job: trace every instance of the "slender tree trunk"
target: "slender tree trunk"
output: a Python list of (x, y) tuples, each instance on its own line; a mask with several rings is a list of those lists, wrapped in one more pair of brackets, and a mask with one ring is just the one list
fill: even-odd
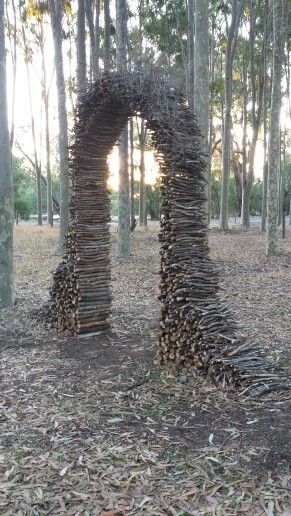
[[(91, 0), (85, 0), (86, 2), (85, 8), (88, 27), (89, 31), (90, 45), (90, 82), (95, 81), (98, 73), (97, 58), (95, 33), (94, 20), (93, 13), (91, 4)], [(99, 17), (98, 20), (99, 23)], [(97, 7), (98, 9), (98, 4)]]
[(231, 24), (228, 32), (227, 43), (225, 69), (225, 98), (224, 113), (223, 136), (222, 161), (222, 177), (221, 196), (220, 219), (220, 229), (224, 230), (228, 230), (228, 204), (229, 188), (230, 166), (231, 136), (232, 118), (231, 119), (232, 98), (233, 84), (232, 77), (234, 56), (236, 45), (238, 30), (242, 12), (243, 0), (232, 0), (232, 15)]
[(194, 75), (195, 79), (194, 86), (194, 106), (197, 122), (202, 135), (203, 152), (207, 166), (205, 173), (205, 196), (206, 200), (205, 213), (206, 221), (208, 210), (207, 205), (210, 201), (207, 199), (209, 179), (209, 145), (208, 141), (209, 133), (209, 17), (208, 0), (195, 0), (195, 35), (194, 58)]
[(59, 133), (60, 176), (60, 202), (61, 206), (60, 227), (60, 243), (65, 249), (65, 238), (67, 234), (69, 221), (69, 198), (70, 194), (69, 185), (69, 170), (68, 147), (68, 125), (67, 120), (66, 97), (63, 62), (62, 43), (62, 0), (51, 0), (50, 5), (50, 10), (54, 44), (56, 77), (58, 97), (58, 111)]
[(110, 27), (111, 23), (110, 14), (110, 0), (104, 0), (104, 70), (109, 72), (110, 68), (110, 57), (111, 53), (110, 44)]
[[(38, 160), (36, 142), (35, 126), (35, 122), (33, 110), (32, 96), (31, 87), (30, 73), (29, 66), (27, 60), (25, 64), (26, 65), (26, 69), (28, 88), (29, 97), (29, 101), (31, 120), (31, 127), (33, 146), (34, 160), (35, 164), (36, 178), (37, 207), (37, 217), (38, 225), (42, 225), (42, 206), (41, 183), (41, 168), (40, 163)], [(25, 48), (27, 44), (26, 40), (26, 36), (24, 27), (22, 25), (22, 34)]]
[(71, 107), (71, 112), (74, 113), (75, 107), (74, 97), (73, 95), (74, 91), (73, 76), (72, 55), (73, 51), (72, 38), (73, 31), (72, 29), (72, 25), (71, 21), (68, 21), (69, 28), (68, 33), (69, 31), (69, 49), (68, 53), (69, 63), (69, 69), (68, 88), (69, 96)]
[(269, 144), (268, 175), (267, 202), (267, 241), (266, 252), (267, 256), (273, 256), (277, 254), (277, 237), (278, 229), (277, 225), (278, 211), (278, 188), (280, 141), (280, 121), (282, 65), (285, 40), (285, 36), (287, 13), (287, 0), (273, 0), (273, 74), (271, 104)]
[[(127, 124), (120, 137), (119, 156), (119, 205), (118, 228), (118, 256), (122, 258), (129, 256), (130, 224), (130, 211), (129, 188), (128, 157), (128, 128)], [(116, 52), (117, 70), (121, 72), (127, 69), (127, 44), (128, 40), (127, 33), (127, 4), (126, 0), (116, 0)]]
[(140, 133), (139, 132), (140, 155), (140, 180), (139, 203), (139, 226), (147, 226), (146, 213), (146, 195), (145, 172), (145, 127), (144, 120), (141, 120)]
[(77, 79), (77, 93), (79, 97), (85, 90), (86, 88), (86, 56), (85, 33), (85, 0), (78, 0), (77, 21), (77, 71), (76, 75)]
[[(213, 123), (213, 101), (210, 95), (209, 110), (209, 148), (208, 171), (208, 191), (207, 195), (208, 203), (208, 218), (207, 222), (210, 223), (211, 215), (211, 195), (212, 173), (212, 145), (214, 128)], [(211, 36), (210, 59), (210, 85), (214, 80), (214, 41), (215, 19), (212, 15), (211, 32)]]
[[(15, 104), (16, 86), (17, 64), (17, 20), (15, 2), (14, 0), (11, 1), (11, 3), (13, 14), (13, 30), (9, 18), (8, 4), (8, 0), (6, 0), (6, 14), (8, 29), (9, 40), (10, 48), (12, 63), (13, 74), (12, 85), (12, 92), (11, 115), (10, 145), (11, 149), (12, 149), (14, 141), (14, 137), (15, 127), (14, 128), (15, 120)], [(11, 156), (12, 159), (12, 153)]]
[(282, 207), (283, 191), (283, 187), (282, 166), (282, 132), (280, 128), (280, 137), (279, 142), (280, 140), (279, 147), (279, 166), (278, 187), (278, 221), (277, 219), (278, 228), (281, 224), (282, 220)]
[[(264, 31), (263, 56), (261, 60), (258, 81), (255, 72), (255, 43), (256, 17), (254, 11), (254, 5), (253, 0), (250, 0), (250, 69), (251, 90), (252, 110), (251, 108), (252, 135), (249, 152), (249, 165), (246, 180), (243, 185), (242, 225), (246, 228), (250, 227), (249, 208), (250, 197), (254, 181), (254, 163), (259, 130), (261, 123), (261, 119), (263, 104), (264, 81), (265, 77), (264, 72), (264, 55), (268, 37), (267, 30)], [(266, 19), (268, 15), (267, 9), (265, 13)], [(244, 190), (246, 190), (245, 195)]]
[[(268, 170), (267, 143), (267, 117), (268, 113), (267, 90), (267, 44), (264, 48), (263, 61), (263, 118), (263, 181), (262, 204), (261, 231), (263, 234), (266, 230), (267, 208), (267, 192)], [(266, 19), (265, 28), (266, 32), (268, 28), (268, 19)]]
[(281, 177), (282, 191), (282, 195), (281, 200), (282, 198), (281, 207), (282, 231), (282, 238), (285, 239), (286, 235), (286, 230), (285, 209), (285, 195), (284, 189), (285, 181), (285, 177), (286, 155), (286, 133), (284, 129), (283, 133), (282, 146), (282, 151), (281, 172)]
[(96, 0), (95, 9), (95, 36), (96, 56), (96, 76), (97, 76), (99, 72), (99, 68), (100, 48), (100, 0)]
[(131, 116), (130, 121), (130, 219), (131, 229), (133, 232), (135, 225), (135, 207), (134, 203), (135, 193), (134, 170), (134, 131), (133, 119)]
[(187, 29), (188, 27), (187, 34), (187, 46), (188, 68), (188, 89), (187, 94), (188, 100), (188, 104), (191, 111), (194, 112), (194, 0), (188, 0), (187, 21), (188, 19)]
[(44, 48), (44, 42), (43, 25), (41, 21), (40, 28), (40, 46), (42, 61), (42, 96), (44, 105), (45, 117), (45, 136), (46, 158), (46, 166), (47, 188), (47, 221), (50, 226), (53, 226), (53, 214), (52, 191), (52, 179), (51, 175), (50, 154), (50, 137), (49, 114), (49, 94), (47, 86), (47, 80), (45, 59)]
[(0, 125), (1, 129), (0, 134), (0, 236), (0, 308), (11, 307), (14, 302), (13, 275), (13, 192), (11, 164), (11, 158), (9, 137), (7, 111), (6, 67), (5, 33), (4, 22), (4, 0), (0, 0)]
[(249, 205), (250, 191), (248, 187), (247, 178), (247, 110), (248, 100), (247, 77), (247, 67), (245, 57), (243, 57), (243, 127), (242, 150), (243, 155), (242, 170), (242, 200), (240, 210), (241, 208), (241, 224), (244, 228), (249, 226)]

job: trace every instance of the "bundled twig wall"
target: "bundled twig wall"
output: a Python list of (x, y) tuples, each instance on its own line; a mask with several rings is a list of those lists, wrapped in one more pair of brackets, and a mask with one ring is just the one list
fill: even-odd
[(204, 210), (204, 175), (205, 165), (201, 153), (199, 132), (182, 96), (170, 88), (160, 77), (135, 73), (109, 73), (102, 75), (84, 96), (78, 110), (71, 156), (72, 192), (70, 228), (67, 241), (67, 252), (54, 275), (50, 316), (53, 324), (58, 330), (66, 330), (71, 334), (95, 334), (108, 329), (111, 304), (109, 246), (109, 196), (107, 190), (108, 169), (107, 158), (129, 118), (135, 115), (143, 117), (151, 134), (162, 176), (162, 215), (160, 238), (161, 244), (161, 318), (159, 336), (159, 357), (162, 364), (173, 362), (206, 370), (218, 380), (239, 384), (252, 393), (261, 393), (282, 387), (290, 387), (290, 381), (280, 378), (274, 364), (261, 356), (257, 346), (237, 338), (235, 325), (226, 305), (219, 301), (217, 272), (209, 257), (206, 221)]

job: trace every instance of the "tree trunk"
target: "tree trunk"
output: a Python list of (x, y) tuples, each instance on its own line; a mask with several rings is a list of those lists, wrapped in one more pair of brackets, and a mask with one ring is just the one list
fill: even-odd
[[(93, 13), (91, 4), (91, 0), (86, 0), (86, 6), (85, 6), (87, 22), (89, 31), (90, 45), (90, 80), (91, 82), (96, 80), (98, 71), (97, 55), (96, 46), (95, 31)], [(99, 8), (98, 0), (96, 8)], [(99, 23), (99, 16), (98, 21)]]
[[(41, 166), (38, 160), (36, 144), (35, 125), (35, 121), (33, 112), (33, 108), (31, 88), (30, 74), (28, 61), (26, 63), (26, 68), (28, 85), (29, 101), (31, 116), (31, 127), (33, 146), (34, 157), (36, 176), (36, 183), (37, 205), (37, 217), (38, 225), (42, 225), (42, 207), (41, 184)], [(26, 38), (24, 28), (23, 29), (23, 38), (26, 46)]]
[(76, 75), (77, 81), (77, 93), (79, 97), (86, 88), (86, 56), (85, 33), (85, 0), (78, 0), (77, 21), (77, 71)]
[(58, 111), (59, 133), (59, 145), (60, 167), (60, 202), (61, 206), (60, 225), (60, 243), (65, 249), (65, 239), (68, 230), (69, 216), (69, 170), (68, 147), (68, 128), (67, 121), (66, 96), (63, 64), (62, 43), (62, 0), (52, 0), (50, 3), (50, 10), (52, 27), (54, 44), (56, 77), (58, 97)]
[(279, 167), (278, 188), (278, 219), (277, 224), (278, 222), (278, 228), (281, 224), (282, 220), (282, 215), (283, 195), (283, 184), (282, 163), (282, 147), (281, 149), (282, 143), (282, 132), (280, 129), (280, 137), (279, 142), (280, 140), (279, 146), (280, 144), (279, 151)]
[[(209, 128), (209, 19), (208, 0), (195, 0), (195, 35), (194, 58), (194, 75), (195, 79), (194, 86), (194, 106), (197, 123), (202, 135), (202, 151), (208, 166), (209, 154), (209, 146), (208, 142)], [(209, 165), (205, 172), (205, 197), (207, 202), (207, 198), (209, 177)], [(205, 218), (207, 213), (207, 203), (205, 208)]]
[(97, 76), (99, 72), (99, 68), (100, 48), (100, 0), (96, 0), (95, 11), (95, 36), (96, 56), (96, 74)]
[(44, 105), (45, 117), (45, 135), (46, 157), (46, 166), (47, 188), (47, 221), (50, 226), (53, 226), (53, 215), (52, 192), (52, 182), (50, 160), (50, 140), (49, 117), (49, 93), (47, 87), (47, 82), (46, 69), (44, 49), (44, 42), (43, 25), (41, 21), (40, 26), (40, 46), (42, 61), (42, 96)]
[(134, 156), (133, 158), (134, 150), (134, 130), (133, 119), (131, 116), (130, 121), (130, 220), (131, 230), (133, 231), (135, 227), (136, 222), (135, 221), (135, 207), (134, 203), (135, 193), (134, 172)]
[(188, 0), (187, 21), (188, 21), (187, 28), (188, 26), (187, 35), (187, 40), (188, 74), (188, 89), (187, 94), (188, 100), (188, 104), (191, 111), (194, 112), (194, 0)]
[(228, 32), (227, 43), (225, 69), (225, 97), (224, 112), (223, 135), (222, 160), (222, 175), (221, 196), (220, 219), (220, 229), (224, 230), (228, 230), (228, 205), (229, 187), (230, 165), (231, 135), (232, 120), (231, 116), (233, 83), (232, 82), (233, 63), (238, 31), (242, 10), (243, 0), (232, 0), (232, 13), (231, 24)]
[[(264, 33), (263, 52), (258, 77), (256, 77), (255, 68), (255, 45), (256, 17), (254, 11), (254, 4), (252, 0), (250, 2), (250, 35), (249, 39), (250, 43), (250, 69), (251, 91), (252, 108), (251, 111), (252, 133), (252, 137), (249, 152), (249, 163), (248, 172), (246, 180), (243, 184), (244, 185), (243, 190), (246, 186), (247, 192), (243, 201), (242, 214), (242, 226), (248, 228), (250, 225), (249, 216), (249, 202), (252, 188), (254, 181), (254, 162), (257, 143), (259, 130), (261, 123), (261, 119), (263, 103), (264, 83), (265, 78), (264, 69), (264, 59), (265, 49), (267, 45), (268, 34), (266, 29)], [(265, 15), (267, 18), (268, 12), (266, 9)], [(248, 213), (244, 213), (246, 209)], [(258, 81), (259, 86), (256, 85)]]
[[(210, 223), (211, 215), (211, 194), (212, 172), (212, 145), (214, 128), (213, 121), (213, 108), (214, 110), (213, 101), (210, 95), (209, 104), (209, 149), (208, 154), (209, 152), (208, 167), (208, 191), (207, 195), (208, 205), (208, 218), (207, 222)], [(210, 60), (210, 85), (214, 80), (214, 62), (215, 64), (214, 55), (215, 51), (214, 46), (214, 41), (215, 19), (213, 14), (212, 18), (211, 29), (211, 37)]]
[(109, 72), (110, 68), (110, 54), (111, 56), (110, 47), (110, 27), (111, 23), (110, 14), (110, 0), (104, 0), (104, 70)]
[(68, 35), (69, 42), (68, 59), (69, 63), (69, 67), (68, 88), (69, 96), (71, 107), (71, 112), (74, 113), (75, 108), (74, 93), (74, 89), (73, 72), (72, 67), (73, 69), (72, 62), (73, 47), (72, 42), (73, 31), (72, 24), (70, 18), (69, 19), (69, 37)]
[(242, 190), (242, 196), (241, 217), (241, 223), (242, 227), (247, 228), (251, 227), (250, 226), (250, 218), (249, 209), (251, 193), (252, 185), (250, 182), (246, 182)]
[(4, 21), (4, 0), (0, 0), (0, 125), (1, 129), (0, 134), (0, 236), (0, 308), (11, 307), (14, 302), (13, 277), (13, 192), (11, 164), (11, 158), (9, 136), (7, 112), (6, 66), (5, 34)]
[(269, 144), (268, 174), (267, 195), (267, 241), (266, 252), (267, 256), (273, 256), (277, 254), (277, 235), (278, 229), (277, 225), (278, 211), (278, 182), (280, 158), (280, 124), (281, 92), (282, 66), (285, 39), (285, 34), (287, 14), (287, 0), (273, 0), (273, 79), (272, 84), (271, 107), (270, 121)]
[(139, 226), (147, 226), (146, 213), (146, 195), (145, 172), (145, 129), (144, 120), (141, 120), (140, 133), (139, 132), (140, 155), (140, 180), (139, 203)]
[[(15, 108), (16, 86), (17, 62), (17, 29), (18, 31), (17, 20), (15, 2), (14, 0), (11, 1), (12, 10), (13, 14), (13, 29), (11, 28), (11, 24), (9, 18), (8, 1), (6, 0), (6, 14), (9, 40), (10, 48), (12, 63), (13, 76), (12, 83), (12, 92), (11, 115), (10, 145), (11, 149), (12, 149), (14, 143), (15, 123)], [(11, 156), (12, 159), (12, 153)]]
[[(118, 228), (118, 256), (122, 258), (129, 256), (130, 224), (130, 211), (129, 188), (128, 157), (128, 128), (126, 127), (122, 133), (120, 138), (119, 155), (119, 205)], [(116, 53), (117, 71), (121, 72), (127, 69), (127, 5), (126, 0), (116, 0)]]
[[(267, 90), (267, 44), (264, 48), (263, 61), (263, 124), (263, 181), (262, 204), (261, 229), (261, 231), (263, 234), (266, 230), (267, 206), (267, 192), (268, 170), (267, 147), (267, 117), (268, 113)], [(266, 19), (265, 24), (265, 30), (267, 33), (268, 27), (268, 19)]]
[(247, 176), (247, 110), (248, 100), (247, 77), (247, 69), (245, 57), (243, 57), (243, 127), (242, 150), (243, 161), (242, 166), (242, 183), (241, 222), (242, 227), (249, 227), (249, 207), (250, 191), (248, 187)]

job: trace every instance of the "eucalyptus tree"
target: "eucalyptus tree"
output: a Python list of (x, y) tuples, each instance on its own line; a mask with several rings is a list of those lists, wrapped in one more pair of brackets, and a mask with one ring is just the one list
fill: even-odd
[[(22, 20), (21, 27), (21, 33), (24, 56), (24, 60), (26, 71), (28, 90), (28, 96), (30, 112), (30, 121), (32, 141), (33, 148), (34, 166), (36, 174), (37, 209), (37, 217), (38, 225), (42, 225), (42, 205), (41, 182), (41, 160), (38, 154), (36, 134), (36, 128), (32, 94), (31, 73), (31, 67), (33, 56), (32, 46), (28, 40), (27, 33), (31, 32), (35, 33), (34, 27), (32, 30), (32, 25), (28, 27), (27, 20), (28, 17), (26, 9), (22, 11), (20, 6), (20, 16)], [(38, 19), (41, 18), (42, 13), (35, 4), (30, 14)]]
[(85, 90), (86, 86), (86, 54), (85, 31), (85, 0), (78, 0), (77, 19), (77, 67), (76, 71), (77, 85), (77, 91), (78, 97)]
[[(254, 0), (249, 0), (249, 39), (248, 43), (249, 63), (250, 90), (251, 110), (250, 114), (252, 133), (248, 155), (248, 169), (242, 183), (242, 198), (241, 221), (242, 226), (246, 228), (250, 226), (249, 208), (251, 191), (254, 181), (254, 163), (259, 131), (262, 119), (264, 88), (264, 82), (266, 79), (264, 72), (264, 58), (268, 41), (268, 33), (264, 18), (268, 17), (268, 1), (266, 5), (257, 7)], [(262, 41), (260, 45), (256, 37), (257, 33)], [(263, 27), (263, 38), (262, 33), (259, 27)]]
[(110, 16), (110, 0), (104, 0), (104, 50), (103, 54), (104, 68), (105, 72), (110, 70), (111, 57), (110, 38), (111, 17)]
[(50, 88), (47, 82), (47, 75), (45, 53), (43, 19), (40, 20), (40, 25), (39, 44), (41, 52), (41, 62), (42, 72), (41, 77), (42, 93), (42, 97), (44, 106), (45, 118), (45, 136), (46, 158), (46, 169), (47, 191), (47, 220), (49, 225), (53, 226), (53, 211), (52, 188), (51, 161), (50, 129), (49, 106), (49, 92)]
[(194, 112), (194, 80), (195, 76), (194, 69), (194, 0), (188, 0), (187, 9), (187, 47), (188, 69), (188, 89), (187, 94), (188, 100), (188, 104), (191, 111)]
[(88, 26), (90, 43), (90, 80), (95, 81), (97, 77), (99, 69), (99, 24), (100, 4), (100, 0), (97, 0), (95, 8), (96, 9), (95, 16), (95, 21), (96, 27), (94, 24), (94, 15), (91, 0), (86, 0), (85, 7), (86, 17)]
[(0, 0), (0, 128), (0, 208), (0, 302), (0, 308), (12, 306), (14, 301), (13, 280), (13, 192), (11, 166), (11, 159), (7, 112), (7, 96), (6, 73), (6, 56), (5, 39), (4, 16), (4, 0)]
[[(118, 221), (118, 256), (122, 258), (129, 256), (130, 224), (130, 208), (129, 185), (128, 160), (128, 129), (126, 125), (120, 137), (119, 154), (119, 185), (118, 204), (119, 208)], [(126, 0), (116, 0), (116, 55), (117, 71), (121, 73), (127, 69), (127, 48), (128, 44), (127, 23), (127, 4)]]
[[(195, 0), (195, 35), (194, 58), (194, 109), (198, 126), (201, 132), (203, 145), (202, 150), (205, 157), (205, 161), (208, 161), (209, 157), (208, 137), (209, 125), (209, 42), (209, 11), (208, 0)], [(205, 178), (205, 196), (207, 199), (209, 176), (209, 167), (207, 167)]]
[(231, 114), (233, 97), (233, 66), (237, 40), (238, 31), (242, 13), (243, 4), (243, 0), (232, 0), (231, 11), (231, 21), (230, 25), (226, 27), (227, 31), (227, 40), (224, 77), (225, 81), (224, 102), (223, 144), (222, 149), (222, 177), (221, 194), (220, 217), (220, 229), (224, 230), (228, 230), (228, 201), (229, 187), (230, 165), (231, 137), (232, 118)]
[(66, 94), (64, 73), (62, 41), (63, 37), (62, 24), (63, 8), (63, 4), (62, 0), (51, 0), (49, 5), (54, 45), (54, 55), (56, 75), (56, 80), (58, 99), (58, 112), (59, 134), (60, 179), (60, 203), (61, 207), (60, 222), (60, 241), (62, 246), (65, 246), (65, 239), (68, 230), (69, 216), (69, 200), (70, 196), (69, 181), (69, 167), (68, 144), (68, 127), (66, 101)]
[(268, 168), (267, 199), (267, 235), (266, 252), (267, 256), (273, 256), (277, 254), (277, 239), (278, 227), (277, 223), (278, 217), (278, 186), (280, 163), (280, 116), (282, 96), (281, 87), (282, 89), (282, 71), (283, 59), (286, 35), (286, 25), (288, 18), (288, 9), (287, 0), (273, 0), (273, 34), (272, 81), (271, 107), (270, 118), (269, 145)]

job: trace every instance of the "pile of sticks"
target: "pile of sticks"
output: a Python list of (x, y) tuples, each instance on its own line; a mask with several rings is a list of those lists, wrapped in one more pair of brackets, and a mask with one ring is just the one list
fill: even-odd
[(204, 194), (206, 167), (202, 156), (199, 131), (182, 95), (173, 89), (159, 76), (125, 72), (121, 74), (113, 72), (102, 75), (84, 96), (76, 114), (74, 142), (71, 148), (72, 199), (70, 229), (67, 240), (67, 253), (55, 272), (51, 294), (50, 320), (55, 329), (79, 335), (100, 333), (108, 329), (111, 306), (109, 244), (109, 197), (107, 189), (108, 171), (107, 158), (130, 117), (137, 115), (143, 117), (151, 134), (162, 177), (162, 216), (160, 237), (161, 247), (161, 317), (159, 333), (159, 359), (161, 364), (173, 363), (205, 370), (217, 380), (239, 385), (251, 393), (268, 392), (279, 385), (290, 388), (290, 381), (279, 374), (276, 366), (262, 356), (257, 346), (240, 339), (227, 306), (220, 302), (218, 295), (218, 273), (209, 257)]

